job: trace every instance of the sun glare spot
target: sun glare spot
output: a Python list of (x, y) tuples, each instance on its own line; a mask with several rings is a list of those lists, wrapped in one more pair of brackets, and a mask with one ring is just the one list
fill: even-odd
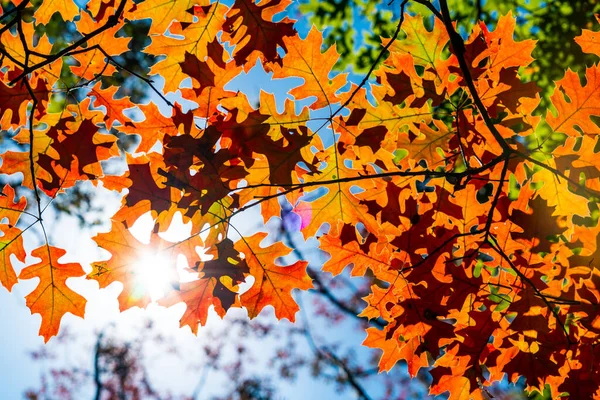
[(172, 282), (176, 281), (177, 277), (173, 276), (171, 264), (175, 261), (167, 258), (159, 253), (151, 254), (142, 254), (134, 267), (137, 283), (143, 291), (151, 296), (152, 301), (156, 301), (164, 296), (168, 292), (171, 287)]
[[(180, 284), (193, 281), (198, 279), (198, 273), (191, 269), (195, 265), (189, 265), (185, 256), (178, 254), (175, 258), (172, 251), (166, 249), (162, 251), (150, 251), (138, 254), (138, 259), (134, 266), (136, 285), (136, 292), (140, 295), (149, 295), (154, 303), (175, 289)], [(184, 224), (180, 213), (176, 213), (168, 230), (159, 234), (164, 239), (174, 244), (191, 236), (191, 224)], [(149, 236), (154, 224), (151, 214), (147, 213), (138, 219), (130, 229), (135, 238), (144, 243), (149, 243)], [(200, 261), (205, 261), (213, 257), (206, 254), (207, 249), (195, 247)], [(204, 240), (208, 234), (208, 229), (200, 235)]]

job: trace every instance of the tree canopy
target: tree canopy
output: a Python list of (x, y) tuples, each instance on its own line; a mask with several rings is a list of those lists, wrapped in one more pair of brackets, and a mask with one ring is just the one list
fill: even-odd
[[(373, 278), (361, 316), (376, 322), (366, 330), (365, 346), (382, 350), (379, 371), (390, 371), (400, 359), (406, 362), (411, 376), (428, 367), (433, 378), (430, 394), (449, 392), (452, 399), (485, 398), (489, 384), (506, 376), (512, 382), (524, 377), (528, 390), (549, 391), (552, 397), (593, 398), (599, 393), (600, 377), (597, 344), (600, 333), (600, 295), (598, 202), (600, 198), (599, 111), (600, 70), (597, 64), (575, 71), (562, 64), (560, 76), (546, 100), (532, 68), (536, 48), (546, 49), (543, 39), (524, 38), (522, 24), (509, 9), (492, 25), (479, 21), (455, 23), (457, 11), (445, 1), (395, 1), (394, 27), (381, 41), (358, 83), (334, 68), (341, 58), (335, 45), (323, 46), (323, 34), (315, 27), (300, 35), (287, 11), (290, 0), (237, 0), (228, 6), (220, 1), (91, 0), (82, 8), (72, 0), (13, 1), (4, 2), (0, 19), (0, 122), (5, 146), (0, 173), (8, 176), (0, 198), (0, 282), (9, 291), (19, 280), (40, 279), (35, 289), (26, 296), (27, 306), (42, 317), (40, 333), (46, 341), (58, 333), (63, 314), (84, 315), (86, 299), (67, 285), (67, 279), (84, 277), (104, 288), (117, 281), (124, 286), (118, 298), (120, 309), (148, 306), (153, 296), (140, 285), (139, 259), (149, 255), (163, 258), (171, 289), (158, 303), (167, 307), (184, 301), (187, 307), (180, 323), (195, 332), (206, 322), (210, 308), (223, 317), (230, 308), (244, 308), (252, 319), (271, 306), (277, 318), (294, 321), (299, 308), (291, 293), (321, 285), (307, 268), (307, 260), (285, 261), (292, 250), (279, 238), (262, 229), (247, 235), (235, 224), (236, 218), (281, 219), (306, 239), (317, 238), (320, 250), (329, 255), (321, 271)], [(60, 261), (65, 253), (47, 234), (46, 207), (86, 182), (122, 194), (121, 208), (106, 221), (109, 230), (93, 238), (111, 256), (90, 265)], [(256, 102), (227, 85), (259, 63), (275, 79), (296, 79), (285, 101), (263, 90)], [(600, 57), (600, 40), (595, 30), (583, 29), (572, 43), (591, 57)], [(162, 238), (176, 216), (191, 226), (191, 236), (175, 243)], [(149, 213), (152, 219), (150, 244), (140, 242), (128, 229)], [(183, 255), (195, 280), (181, 281), (173, 260)], [(23, 238), (35, 231), (43, 236), (42, 246), (26, 251)], [(12, 264), (29, 256), (39, 259), (17, 273)]]

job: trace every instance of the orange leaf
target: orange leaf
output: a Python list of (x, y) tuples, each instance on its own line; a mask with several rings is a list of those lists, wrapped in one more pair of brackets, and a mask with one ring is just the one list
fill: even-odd
[(295, 315), (299, 308), (290, 293), (294, 289), (308, 290), (313, 287), (311, 280), (306, 271), (307, 261), (298, 261), (291, 265), (282, 267), (275, 264), (277, 259), (288, 254), (291, 250), (282, 243), (278, 242), (265, 248), (260, 248), (260, 243), (268, 234), (260, 232), (250, 237), (244, 237), (235, 243), (235, 249), (245, 255), (245, 260), (255, 281), (250, 289), (241, 295), (241, 305), (247, 309), (250, 318), (256, 317), (264, 307), (270, 305), (274, 307), (276, 317), (280, 319), (285, 318), (294, 323)]
[(546, 121), (554, 131), (577, 137), (582, 133), (586, 135), (600, 134), (600, 128), (592, 121), (591, 117), (600, 115), (600, 69), (597, 65), (586, 69), (586, 85), (582, 86), (578, 74), (569, 69), (566, 72), (564, 78), (556, 82), (557, 86), (551, 97), (551, 101), (557, 111), (556, 116), (549, 112), (546, 116)]
[(90, 91), (87, 95), (95, 97), (93, 104), (95, 107), (104, 106), (106, 107), (105, 121), (107, 129), (110, 129), (115, 121), (124, 121), (124, 116), (123, 112), (124, 110), (135, 106), (128, 97), (115, 98), (117, 92), (119, 88), (115, 86), (111, 86), (105, 90), (101, 88), (103, 82), (98, 82)]
[(26, 255), (23, 245), (22, 231), (15, 226), (26, 207), (27, 202), (25, 196), (18, 198), (15, 202), (15, 190), (7, 183), (0, 194), (0, 222), (8, 222), (7, 224), (3, 223), (0, 224), (0, 232), (2, 232), (2, 236), (0, 236), (0, 283), (10, 292), (12, 288), (17, 282), (17, 277), (12, 264), (11, 255), (14, 255), (18, 261), (24, 263)]
[(217, 251), (213, 260), (198, 262), (192, 270), (199, 271), (200, 279), (190, 282), (182, 283), (180, 288), (170, 293), (168, 297), (160, 301), (161, 305), (170, 306), (183, 301), (186, 305), (186, 311), (180, 320), (181, 326), (189, 326), (193, 333), (197, 333), (199, 324), (205, 326), (208, 316), (208, 309), (212, 305), (219, 316), (223, 317), (228, 309), (237, 302), (237, 285), (244, 281), (244, 275), (248, 273), (248, 269), (244, 261), (240, 259), (238, 253), (234, 250), (232, 241), (227, 238), (216, 245)]
[(164, 116), (153, 102), (146, 105), (138, 105), (138, 107), (143, 113), (145, 120), (138, 122), (128, 122), (123, 126), (119, 127), (119, 131), (130, 134), (137, 134), (142, 138), (135, 152), (149, 152), (157, 142), (162, 143), (164, 135), (176, 136), (179, 131), (179, 127), (183, 124), (185, 129), (189, 129), (188, 126), (191, 125), (193, 117), (190, 113), (183, 114), (179, 108), (175, 107), (170, 116)]
[[(516, 18), (512, 16), (512, 11), (507, 14), (499, 18), (495, 30), (490, 32), (484, 23), (480, 23), (479, 27), (482, 29), (484, 39), (487, 45), (486, 49), (483, 51), (473, 60), (472, 65), (476, 66), (483, 60), (488, 58), (487, 71), (492, 80), (498, 81), (501, 70), (512, 67), (523, 67), (529, 65), (533, 60), (531, 53), (535, 46), (536, 40), (527, 40), (516, 42), (513, 39), (516, 22)], [(477, 30), (475, 30), (473, 35), (477, 35)]]
[(52, 16), (58, 12), (64, 21), (72, 21), (79, 13), (79, 6), (72, 0), (43, 0), (40, 6), (35, 10), (34, 16), (37, 24), (45, 25), (49, 23)]
[(290, 93), (296, 100), (300, 100), (315, 96), (316, 100), (308, 106), (312, 109), (317, 109), (340, 102), (340, 98), (336, 94), (346, 83), (346, 74), (337, 74), (330, 80), (329, 75), (339, 56), (334, 45), (321, 54), (322, 34), (313, 26), (304, 41), (298, 35), (282, 38), (288, 53), (283, 59), (282, 66), (274, 66), (274, 78), (300, 77), (304, 79), (304, 84), (291, 90)]
[[(91, 81), (101, 74), (107, 76), (113, 75), (116, 69), (112, 64), (109, 64), (103, 53), (98, 48), (72, 56), (79, 62), (79, 66), (70, 66), (71, 71), (79, 77)], [(111, 56), (116, 56), (128, 51), (128, 45), (132, 38), (120, 37), (116, 37), (117, 31), (123, 27), (117, 25), (104, 31), (87, 41), (88, 48), (99, 45)], [(81, 34), (86, 35), (102, 26), (95, 21), (85, 12), (80, 14), (80, 18), (76, 23), (76, 27)], [(110, 45), (105, 44), (110, 43)]]
[(411, 377), (415, 377), (420, 369), (428, 366), (427, 354), (423, 351), (419, 356), (415, 353), (420, 344), (420, 337), (414, 337), (402, 344), (396, 337), (386, 338), (386, 331), (371, 327), (367, 329), (367, 336), (362, 344), (370, 348), (376, 348), (381, 349), (383, 353), (379, 361), (379, 368), (380, 372), (386, 371), (390, 371), (399, 360), (406, 360), (408, 367), (408, 371)]
[(40, 278), (36, 289), (26, 296), (26, 304), (30, 309), (32, 313), (40, 314), (42, 318), (39, 334), (44, 337), (45, 342), (58, 333), (62, 317), (68, 312), (72, 314), (83, 318), (85, 310), (86, 299), (69, 288), (66, 282), (68, 278), (84, 276), (85, 272), (79, 263), (71, 263), (63, 264), (58, 261), (67, 251), (51, 246), (44, 245), (30, 252), (32, 256), (42, 259), (39, 263), (24, 268), (19, 275), (19, 279), (27, 279)]
[[(153, 34), (154, 23), (150, 31), (152, 42), (145, 50), (148, 54), (157, 55), (167, 55), (165, 59), (159, 61), (151, 67), (150, 75), (158, 74), (166, 78), (164, 92), (175, 92), (181, 83), (187, 76), (182, 72), (181, 65), (185, 60), (185, 54), (189, 53), (201, 61), (208, 61), (204, 59), (210, 55), (211, 47), (209, 43), (215, 43), (221, 46), (216, 40), (216, 36), (222, 26), (227, 7), (219, 2), (208, 5), (209, 1), (201, 1), (205, 5), (194, 7), (194, 15), (180, 12), (180, 16), (188, 16), (192, 19), (174, 23), (169, 30), (171, 35), (166, 36), (162, 34), (164, 30), (160, 31), (161, 35)], [(178, 0), (175, 2), (168, 1), (162, 3), (156, 7), (168, 6), (175, 8), (185, 5), (186, 1)], [(216, 63), (220, 62), (217, 57), (211, 56)], [(143, 2), (144, 7), (151, 2)], [(156, 18), (160, 14), (151, 14)], [(134, 15), (138, 15), (137, 10)], [(193, 22), (194, 17), (197, 21)]]
[(209, 4), (210, 0), (149, 0), (140, 3), (124, 14), (126, 18), (132, 20), (137, 20), (151, 18), (152, 22), (150, 29), (149, 34), (163, 34), (174, 20), (184, 23), (190, 23), (194, 21), (193, 9), (199, 4), (205, 6)]
[(172, 292), (165, 298), (160, 300), (158, 304), (168, 307), (183, 302), (186, 304), (186, 310), (180, 320), (180, 327), (189, 326), (194, 334), (197, 334), (199, 324), (205, 326), (208, 316), (208, 310), (211, 305), (220, 306), (217, 297), (213, 296), (214, 288), (219, 282), (213, 277), (208, 279), (200, 279), (190, 282), (181, 283), (180, 290)]
[[(574, 38), (575, 42), (581, 46), (583, 52), (588, 53), (595, 54), (600, 56), (600, 33), (592, 31), (587, 29), (583, 29), (581, 35)], [(595, 15), (597, 21), (600, 22), (600, 13)]]
[(12, 288), (18, 281), (11, 259), (11, 255), (14, 255), (16, 259), (22, 263), (25, 262), (26, 255), (23, 245), (22, 230), (10, 225), (0, 224), (0, 232), (2, 232), (2, 236), (0, 236), (0, 255), (1, 259), (0, 264), (0, 283), (10, 292)]
[[(28, 105), (31, 100), (31, 96), (25, 85), (18, 83), (12, 86), (7, 86), (0, 80), (0, 128), (7, 129), (25, 124), (25, 111)], [(46, 84), (40, 79), (38, 79), (37, 86), (32, 88), (34, 94), (39, 101), (37, 110), (41, 113), (46, 111), (43, 104), (48, 100), (49, 91)], [(0, 79), (3, 77), (3, 75), (0, 71)]]

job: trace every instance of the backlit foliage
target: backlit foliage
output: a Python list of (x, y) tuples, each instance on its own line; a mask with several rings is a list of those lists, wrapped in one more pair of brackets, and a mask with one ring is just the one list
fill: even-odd
[[(306, 260), (283, 266), (278, 260), (292, 251), (280, 242), (270, 243), (262, 232), (240, 238), (231, 218), (251, 208), (259, 208), (263, 222), (282, 216), (284, 205), (299, 217), (303, 237), (318, 237), (321, 250), (330, 256), (322, 269), (335, 275), (350, 267), (352, 275), (376, 277), (362, 315), (387, 322), (384, 328), (369, 327), (364, 345), (384, 351), (379, 366), (385, 372), (404, 359), (412, 376), (421, 368), (431, 367), (432, 395), (449, 391), (453, 399), (482, 398), (489, 384), (507, 375), (510, 382), (524, 376), (529, 390), (549, 388), (553, 397), (567, 392), (572, 398), (594, 398), (599, 388), (600, 285), (597, 204), (600, 199), (600, 161), (596, 117), (600, 116), (600, 69), (596, 64), (585, 71), (567, 70), (551, 97), (552, 110), (539, 112), (539, 86), (520, 80), (520, 72), (533, 61), (534, 40), (514, 41), (515, 19), (509, 12), (493, 27), (477, 23), (465, 39), (456, 32), (445, 0), (437, 8), (424, 0), (428, 15), (404, 14), (407, 1), (395, 2), (401, 16), (394, 36), (382, 39), (378, 60), (359, 86), (349, 82), (346, 75), (331, 72), (339, 57), (335, 47), (323, 48), (321, 33), (314, 27), (303, 38), (284, 14), (290, 0), (236, 0), (230, 7), (218, 1), (90, 0), (82, 10), (71, 0), (13, 1), (4, 2), (0, 19), (0, 120), (3, 133), (16, 144), (2, 154), (1, 174), (15, 175), (0, 197), (2, 223), (0, 281), (9, 291), (19, 279), (40, 278), (37, 288), (26, 297), (29, 308), (43, 317), (40, 333), (47, 340), (56, 333), (66, 311), (82, 317), (86, 300), (67, 286), (67, 278), (84, 276), (84, 266), (59, 261), (66, 251), (52, 246), (52, 236), (30, 255), (41, 260), (15, 274), (13, 260), (25, 261), (23, 238), (31, 226), (44, 227), (42, 216), (47, 202), (84, 180), (123, 194), (121, 207), (111, 218), (111, 230), (94, 238), (98, 246), (111, 252), (110, 260), (93, 263), (87, 277), (105, 287), (118, 280), (124, 286), (119, 298), (120, 310), (149, 305), (151, 296), (137, 288), (135, 263), (143, 248), (172, 258), (184, 255), (198, 280), (178, 284), (160, 303), (167, 306), (183, 301), (188, 307), (180, 323), (196, 331), (212, 307), (222, 317), (231, 307), (244, 307), (252, 318), (271, 305), (277, 317), (293, 321), (299, 308), (290, 293), (312, 288)], [(275, 78), (301, 77), (281, 113), (272, 94), (261, 92), (259, 105), (251, 104), (243, 93), (226, 89), (227, 83), (259, 62)], [(148, 72), (140, 75), (118, 61), (133, 39), (126, 28), (141, 21), (147, 22), (149, 42), (142, 52), (156, 57)], [(158, 103), (137, 103), (101, 78), (125, 73), (143, 83)], [(176, 212), (192, 227), (192, 236), (175, 244), (158, 236), (168, 229)], [(155, 221), (149, 246), (139, 242), (127, 229), (148, 212)], [(599, 34), (586, 30), (575, 40), (586, 53), (600, 55)], [(61, 41), (51, 41), (42, 27), (61, 17), (71, 30)], [(128, 169), (121, 175), (107, 174), (101, 162), (124, 155)], [(123, 154), (116, 135), (140, 135), (136, 150)], [(545, 125), (562, 139), (549, 150), (538, 130)], [(163, 94), (178, 91), (190, 109), (167, 99)], [(166, 82), (161, 90), (154, 86), (159, 77)], [(17, 186), (31, 201), (14, 194)], [(211, 260), (198, 254), (203, 247)], [(365, 85), (371, 75), (378, 83)], [(240, 294), (243, 281), (250, 287)], [(428, 30), (424, 18), (434, 21)]]

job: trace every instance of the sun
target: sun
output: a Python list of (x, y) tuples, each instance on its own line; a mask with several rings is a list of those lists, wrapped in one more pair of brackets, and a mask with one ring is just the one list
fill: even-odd
[(176, 261), (169, 258), (159, 252), (147, 252), (139, 255), (139, 260), (134, 264), (134, 268), (136, 279), (136, 285), (139, 285), (141, 291), (150, 295), (153, 303), (163, 297), (172, 287), (172, 283), (177, 280), (175, 275), (173, 265)]
[[(133, 265), (133, 272), (135, 276), (136, 292), (142, 294), (150, 296), (152, 302), (156, 302), (172, 291), (181, 283), (192, 281), (198, 278), (198, 274), (189, 269), (188, 260), (181, 254), (174, 255), (170, 248), (160, 249), (148, 248), (144, 251), (140, 251), (137, 255), (137, 259)], [(168, 230), (159, 234), (161, 238), (171, 243), (175, 243), (189, 237), (191, 233), (191, 224), (183, 224), (181, 213), (176, 213)], [(143, 243), (149, 243), (149, 236), (154, 226), (154, 221), (150, 212), (140, 217), (129, 230), (136, 239)], [(203, 260), (212, 258), (204, 255), (205, 249), (197, 247), (198, 257)]]

